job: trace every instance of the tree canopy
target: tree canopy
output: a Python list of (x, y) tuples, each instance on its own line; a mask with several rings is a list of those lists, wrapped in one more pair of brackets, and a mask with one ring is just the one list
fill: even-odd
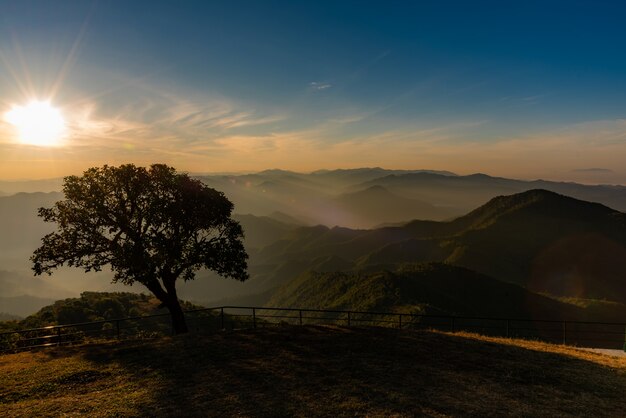
[(193, 280), (198, 270), (205, 268), (214, 271), (223, 277), (244, 281), (248, 278), (247, 255), (242, 242), (243, 230), (231, 217), (233, 205), (222, 193), (163, 164), (155, 164), (147, 168), (126, 164), (118, 167), (106, 166), (87, 169), (82, 176), (65, 177), (63, 188), (65, 199), (55, 203), (52, 208), (39, 208), (39, 215), (47, 222), (56, 222), (58, 230), (43, 237), (42, 244), (31, 257), (35, 274), (51, 274), (52, 270), (65, 264), (89, 271), (99, 271), (108, 264), (114, 273), (114, 281), (130, 285), (136, 282), (143, 283), (170, 311), (176, 333), (186, 332), (187, 328), (176, 292), (176, 279)]

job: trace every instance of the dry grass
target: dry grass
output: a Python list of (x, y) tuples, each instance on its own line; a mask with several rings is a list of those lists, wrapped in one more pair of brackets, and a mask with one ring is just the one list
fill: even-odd
[(184, 336), (153, 341), (114, 343), (0, 356), (0, 416), (57, 416), (61, 415), (124, 416), (469, 416), (624, 416), (626, 412), (626, 360), (549, 344), (483, 337), (471, 334), (386, 329), (308, 326), (240, 331), (209, 336)]

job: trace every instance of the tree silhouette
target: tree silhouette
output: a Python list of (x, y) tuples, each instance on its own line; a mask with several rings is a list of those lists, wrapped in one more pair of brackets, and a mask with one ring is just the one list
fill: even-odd
[(222, 193), (163, 164), (155, 164), (148, 168), (128, 164), (117, 167), (106, 166), (87, 169), (82, 176), (65, 177), (63, 188), (65, 199), (55, 203), (52, 208), (39, 208), (39, 215), (47, 222), (57, 222), (58, 230), (43, 237), (41, 246), (36, 250), (31, 258), (35, 275), (51, 274), (53, 269), (65, 264), (89, 271), (99, 271), (108, 264), (114, 273), (113, 281), (131, 285), (135, 282), (143, 284), (169, 309), (175, 334), (187, 332), (187, 324), (176, 293), (176, 279), (193, 280), (198, 269), (207, 268), (225, 277), (243, 281), (247, 279), (247, 255), (242, 242), (243, 232), (239, 223), (230, 218), (234, 206)]

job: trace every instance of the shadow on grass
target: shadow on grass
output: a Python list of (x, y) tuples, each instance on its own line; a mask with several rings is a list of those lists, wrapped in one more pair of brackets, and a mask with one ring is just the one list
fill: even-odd
[(358, 416), (472, 415), (476, 416), (583, 415), (593, 410), (596, 416), (618, 416), (626, 412), (626, 377), (624, 371), (565, 355), (531, 350), (515, 346), (477, 340), (461, 336), (424, 331), (402, 331), (381, 328), (297, 327), (293, 326), (224, 333), (209, 336), (189, 335), (149, 342), (125, 343), (119, 346), (103, 345), (76, 350), (87, 360), (102, 365), (116, 363), (122, 366), (136, 383), (149, 388), (152, 395), (139, 406), (137, 414), (153, 416)]

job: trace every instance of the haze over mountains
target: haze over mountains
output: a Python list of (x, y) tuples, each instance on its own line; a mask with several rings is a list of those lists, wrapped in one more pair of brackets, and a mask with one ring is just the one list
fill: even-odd
[[(254, 174), (199, 177), (209, 185), (224, 192), (235, 204), (236, 219), (240, 221), (246, 233), (251, 279), (244, 283), (221, 279), (208, 272), (200, 272), (195, 281), (181, 285), (179, 297), (202, 303), (232, 302), (237, 303), (308, 303), (301, 296), (304, 288), (293, 283), (308, 283), (311, 277), (355, 283), (355, 276), (374, 284), (372, 277), (384, 277), (396, 284), (394, 277), (407, 277), (406, 268), (422, 271), (419, 263), (443, 262), (470, 272), (435, 268), (440, 277), (447, 277), (447, 290), (427, 291), (425, 285), (389, 287), (400, 293), (399, 303), (439, 311), (451, 311), (453, 303), (459, 305), (462, 301), (455, 296), (445, 302), (433, 296), (430, 302), (419, 295), (452, 292), (468, 280), (478, 283), (498, 283), (481, 292), (485, 296), (465, 304), (465, 311), (475, 311), (496, 288), (515, 286), (509, 293), (522, 295), (517, 300), (541, 300), (542, 313), (588, 317), (591, 311), (539, 295), (607, 300), (599, 311), (605, 319), (622, 310), (626, 300), (622, 277), (626, 274), (626, 216), (618, 210), (626, 210), (626, 186), (597, 186), (541, 181), (524, 181), (490, 177), (485, 175), (458, 176), (447, 172), (368, 169), (322, 171), (306, 174), (272, 170)], [(43, 235), (54, 228), (38, 219), (35, 210), (62, 198), (62, 193), (21, 193), (0, 197), (0, 312), (23, 315), (44, 305), (42, 298), (70, 297), (86, 290), (145, 290), (110, 284), (110, 272), (84, 274), (80, 270), (61, 269), (51, 277), (34, 278), (29, 270), (29, 257)], [(19, 312), (15, 309), (17, 297), (22, 298)], [(519, 303), (513, 310), (526, 313)], [(323, 299), (331, 302), (334, 296), (326, 295)]]
[[(199, 177), (210, 186), (223, 191), (235, 204), (236, 212), (265, 215), (277, 210), (311, 224), (336, 225), (353, 228), (370, 228), (386, 223), (418, 219), (441, 220), (467, 213), (495, 196), (512, 194), (534, 189), (543, 189), (581, 199), (600, 203), (621, 211), (626, 210), (626, 186), (586, 185), (539, 180), (529, 181), (500, 178), (479, 174), (459, 176), (449, 172), (437, 172), (426, 170), (403, 171), (374, 168), (364, 169), (323, 171), (306, 174), (275, 170), (240, 176), (205, 176)], [(407, 207), (414, 211), (408, 214)]]
[(0, 196), (5, 196), (18, 193), (50, 192), (61, 191), (63, 180), (62, 178), (56, 178), (54, 179), (32, 180), (20, 180), (12, 181), (0, 180)]

